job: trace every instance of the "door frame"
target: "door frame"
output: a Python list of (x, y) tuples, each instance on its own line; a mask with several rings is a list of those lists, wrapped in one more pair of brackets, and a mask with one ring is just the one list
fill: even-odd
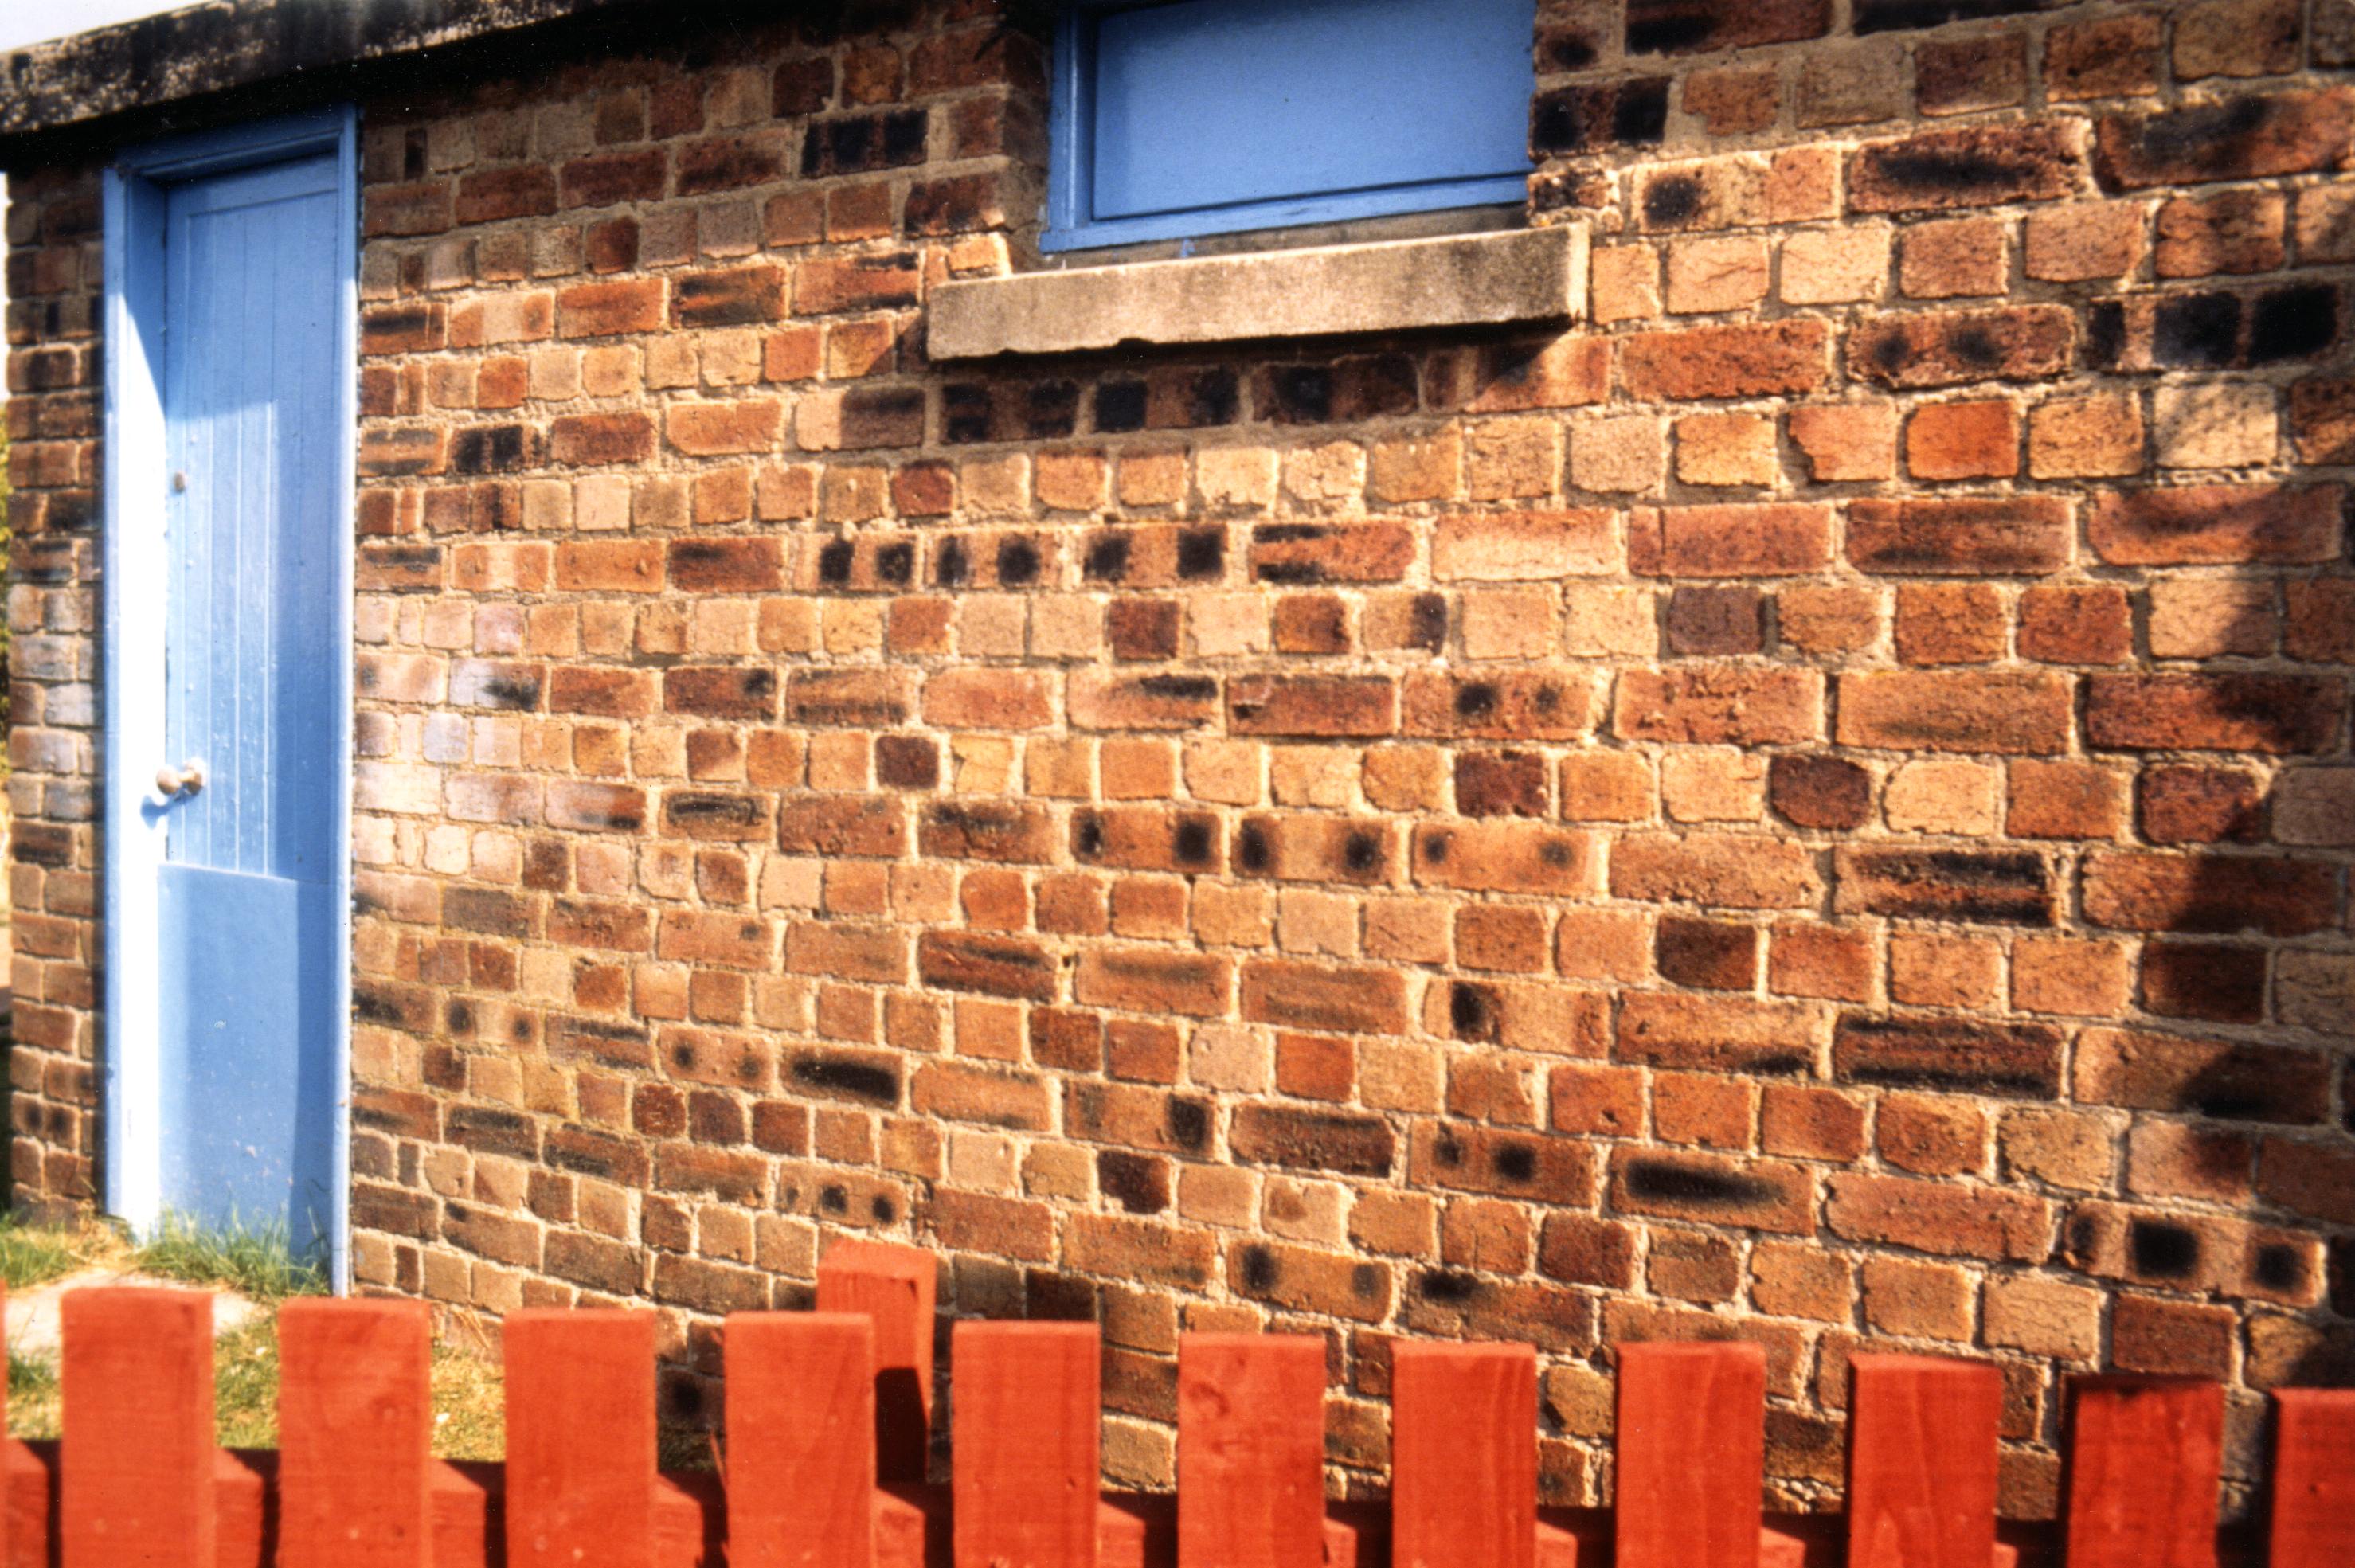
[(357, 377), (358, 191), (357, 111), (344, 105), (127, 148), (103, 171), (103, 386), (101, 564), (102, 603), (103, 727), (99, 763), (103, 810), (103, 970), (101, 1061), (105, 1208), (146, 1234), (162, 1215), (156, 871), (163, 862), (163, 817), (148, 807), (148, 768), (157, 764), (164, 720), (166, 554), (162, 549), (166, 488), (163, 364), (157, 339), (164, 324), (166, 191), (174, 184), (301, 156), (332, 152), (337, 162), (336, 373), (335, 574), (335, 794), (330, 907), (337, 915), (330, 939), (336, 994), (330, 1080), (338, 1089), (332, 1124), (333, 1179), (328, 1201), (329, 1269), (338, 1295), (349, 1288), (352, 635)]

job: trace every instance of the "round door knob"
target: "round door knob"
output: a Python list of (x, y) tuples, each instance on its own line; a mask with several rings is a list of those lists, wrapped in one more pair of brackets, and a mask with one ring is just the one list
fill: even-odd
[(206, 778), (204, 765), (200, 760), (191, 758), (176, 769), (167, 766), (160, 769), (155, 777), (157, 791), (166, 798), (196, 794), (203, 788)]

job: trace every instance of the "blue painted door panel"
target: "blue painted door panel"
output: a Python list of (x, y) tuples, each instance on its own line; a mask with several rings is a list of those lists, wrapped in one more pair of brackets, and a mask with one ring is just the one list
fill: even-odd
[(1533, 80), (1531, 0), (1186, 0), (1107, 13), (1096, 23), (1092, 216), (1098, 221), (1309, 196), (1526, 174), (1528, 103)]
[(336, 705), (339, 537), (338, 170), (329, 154), (174, 185), (166, 206), (164, 406), (167, 470), (165, 752), (147, 765), (202, 763), (204, 787), (170, 801), (159, 897), (159, 1045), (163, 1200), (169, 1210), (216, 1222), (284, 1223), (297, 1247), (328, 1235), (338, 1089), (330, 1080), (336, 1043), (334, 881), (341, 720)]
[(332, 1056), (317, 1043), (333, 1038), (336, 997), (332, 891), (327, 884), (168, 863), (159, 873), (159, 983), (167, 1003), (159, 1058), (164, 1147), (160, 1175), (170, 1209), (214, 1222), (284, 1223), (298, 1248), (329, 1232), (337, 1093), (331, 1080)]

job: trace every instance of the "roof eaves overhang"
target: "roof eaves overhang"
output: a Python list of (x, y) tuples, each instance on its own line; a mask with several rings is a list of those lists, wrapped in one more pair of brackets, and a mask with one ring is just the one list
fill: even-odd
[(130, 112), (146, 111), (293, 77), (435, 49), (508, 31), (629, 5), (637, 0), (208, 0), (176, 10), (0, 54), (0, 165), (6, 164), (9, 146)]

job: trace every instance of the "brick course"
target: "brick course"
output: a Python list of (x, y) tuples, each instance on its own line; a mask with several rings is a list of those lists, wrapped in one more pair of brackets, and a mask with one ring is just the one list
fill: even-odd
[[(1987, 1356), (2007, 1371), (2005, 1509), (2053, 1510), (2060, 1375), (2102, 1366), (2227, 1378), (2235, 1497), (2254, 1476), (2259, 1390), (2355, 1374), (2355, 944), (2350, 939), (2348, 304), (2354, 95), (2289, 5), (1923, 5), (1897, 0), (1549, 0), (1540, 6), (1529, 217), (1595, 229), (1591, 324), (1547, 336), (934, 366), (923, 353), (928, 290), (1031, 265), (1043, 160), (1041, 49), (966, 0), (892, 0), (844, 22), (747, 31), (727, 58), (555, 59), (529, 78), (366, 102), (356, 808), (354, 1257), (362, 1285), (477, 1308), (635, 1297), (662, 1305), (683, 1355), (731, 1307), (802, 1303), (827, 1241), (882, 1232), (937, 1246), (958, 1313), (1102, 1316), (1135, 1388), (1167, 1375), (1176, 1326), (1315, 1330), (1331, 1340), (1333, 1485), (1377, 1483), (1391, 1332), (1527, 1338), (1547, 1356), (1549, 1500), (1598, 1499), (1610, 1470), (1582, 1381), (1625, 1338), (1742, 1337), (1769, 1350), (1769, 1485), (1792, 1506), (1821, 1504), (1850, 1350), (1867, 1342)], [(14, 1193), (40, 1211), (91, 1201), (97, 1151), (97, 176), (81, 165), (16, 171), (7, 225), (15, 936)], [(1167, 1403), (1132, 1395), (1108, 1424), (1118, 1480), (1170, 1483)]]

